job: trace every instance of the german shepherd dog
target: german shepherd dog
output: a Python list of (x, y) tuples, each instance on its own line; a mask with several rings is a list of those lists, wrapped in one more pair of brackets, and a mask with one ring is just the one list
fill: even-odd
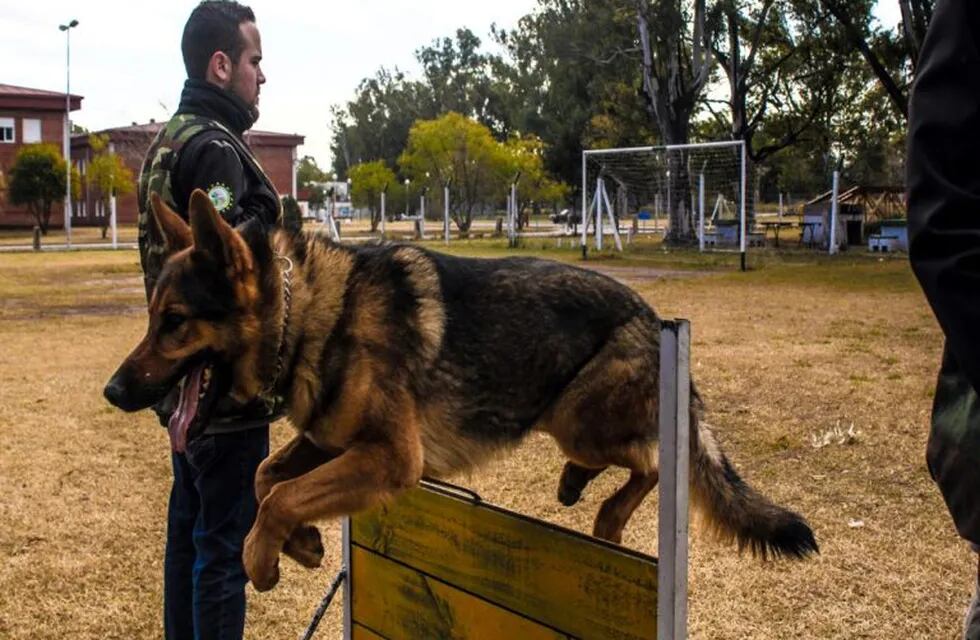
[[(246, 571), (258, 590), (270, 589), (278, 582), (281, 551), (308, 567), (319, 566), (323, 552), (319, 532), (309, 523), (362, 511), (416, 485), (423, 476), (439, 477), (468, 470), (517, 445), (533, 429), (551, 434), (567, 459), (557, 493), (563, 505), (575, 504), (586, 484), (609, 465), (629, 469), (629, 480), (604, 502), (594, 522), (594, 535), (617, 543), (630, 516), (658, 481), (658, 387), (660, 319), (636, 293), (604, 275), (542, 259), (465, 259), (402, 245), (341, 246), (316, 233), (276, 231), (269, 236), (256, 226), (232, 229), (216, 212), (204, 192), (195, 191), (190, 200), (188, 225), (157, 198), (152, 201), (153, 217), (171, 252), (151, 298), (147, 334), (107, 383), (105, 396), (127, 412), (150, 407), (186, 377), (177, 425), (192, 439), (207, 423), (220, 395), (247, 406), (269, 389), (282, 398), (298, 436), (262, 463), (255, 482), (260, 508), (242, 554)], [(767, 500), (741, 479), (700, 420), (701, 401), (692, 387), (690, 458), (693, 501), (718, 534), (761, 556), (805, 557), (819, 548), (804, 518)]]

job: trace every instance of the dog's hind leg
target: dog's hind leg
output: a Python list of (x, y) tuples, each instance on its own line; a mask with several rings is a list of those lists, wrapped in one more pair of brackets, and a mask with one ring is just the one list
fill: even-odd
[(658, 483), (659, 475), (657, 470), (647, 472), (633, 471), (629, 479), (620, 489), (604, 502), (597, 515), (594, 526), (593, 535), (616, 543), (621, 543), (623, 530), (630, 517), (646, 496)]
[(577, 503), (581, 497), (582, 492), (589, 483), (608, 467), (604, 466), (596, 468), (585, 467), (568, 460), (565, 465), (559, 481), (558, 494), (558, 500), (562, 505), (570, 507)]
[[(256, 473), (255, 486), (257, 500), (259, 505), (277, 483), (289, 480), (304, 474), (336, 457), (341, 451), (327, 451), (315, 445), (307, 438), (301, 434), (268, 457), (260, 466)], [(324, 552), (320, 531), (313, 525), (302, 523), (293, 529), (283, 548), (283, 552), (303, 566), (313, 568), (320, 566)]]

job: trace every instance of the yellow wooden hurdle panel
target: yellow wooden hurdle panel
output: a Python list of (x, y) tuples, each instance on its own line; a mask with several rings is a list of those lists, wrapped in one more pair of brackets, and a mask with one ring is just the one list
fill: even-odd
[(427, 482), (423, 487), (409, 492), (391, 504), (351, 519), (350, 583), (352, 635), (356, 638), (385, 638), (389, 640), (432, 638), (521, 640), (539, 638), (654, 638), (656, 634), (657, 564), (653, 558), (480, 502)]

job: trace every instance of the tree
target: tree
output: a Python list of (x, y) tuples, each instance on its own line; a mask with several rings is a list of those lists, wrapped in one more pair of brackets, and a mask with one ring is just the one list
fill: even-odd
[(639, 50), (636, 44), (636, 17), (632, 2), (625, 0), (539, 0), (535, 11), (521, 18), (513, 30), (493, 29), (494, 38), (507, 54), (491, 58), (494, 91), (507, 125), (502, 131), (506, 136), (534, 134), (544, 142), (544, 165), (556, 178), (577, 186), (581, 179), (582, 148), (650, 145), (660, 138), (648, 115), (640, 91)]
[(310, 188), (313, 183), (320, 183), (328, 181), (328, 177), (327, 173), (319, 168), (314, 158), (309, 155), (305, 155), (298, 161), (296, 174), (298, 186)]
[(352, 199), (352, 204), (357, 207), (365, 207), (369, 209), (371, 217), (371, 232), (376, 231), (381, 218), (381, 209), (380, 205), (381, 193), (385, 190), (396, 186), (397, 179), (393, 171), (385, 165), (382, 159), (370, 162), (358, 164), (351, 167), (349, 175), (351, 181)]
[(437, 119), (416, 122), (409, 134), (408, 145), (399, 159), (399, 165), (403, 174), (425, 187), (444, 185), (449, 182), (450, 207), (451, 217), (461, 232), (467, 232), (471, 226), (474, 209), (478, 206), (502, 201), (511, 165), (507, 154), (502, 145), (495, 140), (487, 127), (458, 113), (451, 112)]
[[(108, 211), (111, 205), (112, 196), (125, 195), (132, 192), (135, 187), (133, 176), (131, 171), (126, 165), (122, 158), (109, 150), (109, 139), (108, 135), (91, 134), (89, 138), (90, 147), (94, 155), (89, 164), (86, 179), (90, 190), (95, 193), (96, 197), (102, 204), (104, 211)], [(101, 232), (105, 239), (110, 220), (107, 215), (102, 218)]]
[(405, 148), (410, 128), (417, 119), (436, 117), (435, 113), (428, 111), (432, 102), (423, 83), (408, 80), (400, 70), (390, 71), (382, 67), (373, 78), (364, 79), (358, 87), (355, 98), (342, 107), (336, 106), (332, 108), (333, 130), (331, 149), (333, 156), (333, 170), (339, 176), (345, 176), (351, 166), (368, 160), (381, 159), (389, 166), (395, 166), (400, 154)]
[[(10, 172), (9, 187), (9, 198), (13, 205), (25, 205), (44, 236), (48, 232), (51, 210), (54, 203), (62, 201), (65, 197), (66, 163), (57, 147), (52, 144), (41, 143), (25, 145), (19, 149)], [(73, 167), (72, 172), (72, 199), (78, 198), (79, 178), (77, 172)]]
[[(710, 76), (712, 61), (709, 53), (711, 39), (705, 28), (705, 0), (693, 0), (693, 18), (687, 16), (681, 0), (666, 0), (651, 3), (647, 0), (637, 0), (636, 19), (642, 54), (642, 90), (647, 102), (647, 107), (661, 134), (662, 141), (668, 145), (688, 143), (692, 117)], [(669, 212), (670, 230), (667, 239), (674, 242), (689, 242), (694, 240), (693, 212), (686, 210), (686, 198), (677, 198)], [(678, 154), (670, 154), (668, 164), (670, 185), (675, 193), (688, 192), (689, 179), (687, 168)], [(694, 24), (688, 26), (688, 19)]]
[(415, 55), (422, 68), (426, 90), (423, 94), (430, 100), (424, 111), (429, 114), (440, 115), (450, 112), (456, 112), (476, 120), (491, 129), (496, 134), (501, 136), (504, 125), (496, 104), (498, 97), (492, 87), (490, 57), (480, 52), (481, 40), (469, 28), (459, 28), (452, 39), (448, 37), (434, 40), (430, 45), (418, 49)]
[(920, 48), (934, 8), (934, 0), (898, 0), (902, 15), (901, 34), (875, 28), (873, 22), (874, 0), (823, 0), (823, 7), (844, 27), (851, 45), (859, 51), (883, 89), (895, 112), (904, 120), (908, 119), (908, 95)]
[(511, 174), (521, 173), (517, 189), (518, 208), (518, 229), (523, 228), (526, 218), (523, 214), (528, 206), (532, 206), (537, 213), (543, 203), (555, 205), (567, 198), (571, 190), (567, 184), (554, 180), (546, 171), (543, 162), (544, 143), (536, 136), (529, 135), (521, 137), (515, 135), (505, 143), (504, 148), (508, 156)]
[(311, 211), (320, 211), (326, 206), (327, 200), (327, 189), (320, 184), (313, 183), (306, 185), (309, 193), (307, 201)]

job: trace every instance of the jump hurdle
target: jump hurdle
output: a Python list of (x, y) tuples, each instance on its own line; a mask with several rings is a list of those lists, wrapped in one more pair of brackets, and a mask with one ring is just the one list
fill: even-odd
[[(486, 639), (604, 638), (678, 640), (686, 638), (688, 494), (689, 362), (690, 329), (688, 321), (665, 321), (661, 330), (659, 559), (483, 502), (473, 492), (430, 480), (388, 505), (343, 520), (344, 638), (349, 640)], [(311, 638), (332, 591), (321, 605), (304, 638)]]

